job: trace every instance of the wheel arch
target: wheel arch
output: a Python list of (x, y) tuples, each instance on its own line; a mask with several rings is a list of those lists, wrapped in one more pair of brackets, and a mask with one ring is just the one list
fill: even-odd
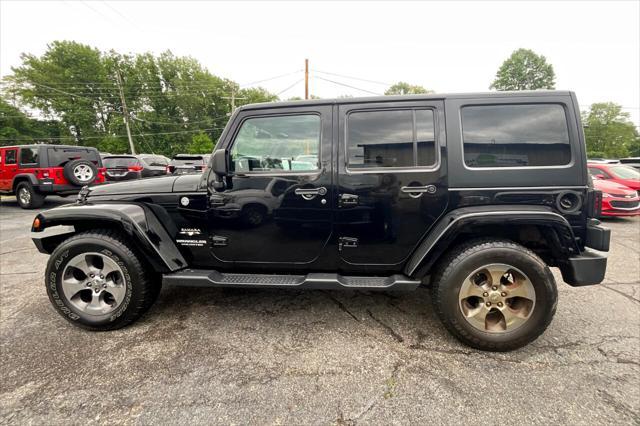
[(22, 182), (28, 182), (33, 186), (34, 186), (38, 185), (38, 181), (36, 177), (32, 174), (28, 173), (22, 173), (14, 176), (12, 184), (12, 191), (15, 193), (17, 189), (18, 184)]
[(429, 235), (416, 249), (405, 266), (405, 274), (412, 277), (423, 277), (428, 275), (449, 250), (470, 239), (486, 237), (509, 240), (527, 247), (542, 258), (548, 266), (558, 266), (562, 271), (570, 257), (580, 253), (580, 249), (576, 242), (571, 226), (563, 216), (543, 207), (525, 206), (483, 206), (457, 209), (447, 214), (436, 223)]
[(32, 227), (32, 239), (40, 252), (51, 254), (59, 244), (76, 233), (92, 229), (112, 229), (122, 233), (135, 247), (156, 272), (167, 272), (176, 271), (186, 267), (187, 263), (175, 244), (174, 241), (155, 214), (146, 205), (139, 203), (115, 204), (106, 203), (102, 204), (73, 205), (63, 206), (42, 212), (35, 217), (39, 220), (39, 227)]

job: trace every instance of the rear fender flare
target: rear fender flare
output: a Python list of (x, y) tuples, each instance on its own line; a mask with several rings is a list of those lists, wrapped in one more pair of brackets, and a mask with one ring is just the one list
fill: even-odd
[(38, 180), (33, 174), (29, 173), (22, 173), (14, 176), (12, 184), (12, 189), (15, 193), (18, 183), (23, 181), (27, 181), (34, 187), (40, 184)]
[(469, 225), (481, 226), (499, 225), (504, 226), (520, 226), (533, 225), (551, 228), (558, 232), (546, 237), (555, 239), (557, 235), (558, 241), (554, 241), (554, 246), (562, 251), (561, 255), (567, 259), (571, 256), (580, 253), (580, 249), (576, 242), (571, 226), (563, 216), (544, 207), (528, 206), (508, 206), (482, 206), (461, 208), (451, 211), (438, 221), (427, 236), (416, 249), (405, 266), (404, 272), (408, 277), (427, 273), (460, 233)]
[(146, 205), (139, 203), (100, 203), (102, 204), (71, 205), (63, 206), (42, 212), (36, 217), (40, 219), (40, 226), (37, 230), (32, 228), (32, 239), (40, 251), (46, 253), (51, 253), (55, 247), (56, 239), (60, 240), (60, 234), (47, 235), (39, 233), (48, 228), (61, 225), (66, 226), (74, 226), (76, 231), (64, 234), (73, 234), (80, 228), (100, 228), (102, 223), (108, 227), (115, 227), (124, 232), (158, 272), (168, 272), (180, 270), (186, 267), (187, 263), (177, 247), (174, 241), (155, 214)]

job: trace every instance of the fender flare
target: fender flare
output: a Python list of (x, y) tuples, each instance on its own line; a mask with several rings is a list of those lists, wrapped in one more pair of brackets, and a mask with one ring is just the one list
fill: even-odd
[(67, 226), (89, 225), (93, 228), (99, 228), (101, 223), (121, 229), (132, 241), (135, 245), (158, 272), (171, 272), (185, 268), (187, 263), (177, 247), (174, 241), (160, 221), (150, 208), (141, 203), (101, 203), (99, 204), (74, 204), (59, 207), (39, 213), (36, 218), (40, 220), (40, 226), (32, 229), (32, 239), (41, 252), (50, 254), (61, 241), (76, 233), (77, 229), (60, 233), (39, 233), (46, 229), (60, 225)]
[(13, 191), (15, 191), (17, 184), (17, 182), (26, 180), (30, 182), (32, 186), (36, 186), (40, 184), (38, 180), (33, 174), (29, 173), (21, 173), (16, 175), (15, 175), (12, 181), (12, 185), (11, 187)]
[(423, 272), (429, 270), (444, 251), (448, 249), (449, 245), (459, 234), (464, 227), (470, 225), (508, 225), (512, 226), (535, 225), (554, 228), (559, 239), (558, 244), (562, 249), (567, 258), (580, 253), (580, 249), (576, 242), (572, 228), (566, 218), (548, 208), (540, 206), (501, 205), (503, 206), (479, 206), (458, 208), (443, 216), (432, 228), (428, 235), (418, 246), (407, 262), (404, 271), (407, 276), (413, 276), (419, 271)]

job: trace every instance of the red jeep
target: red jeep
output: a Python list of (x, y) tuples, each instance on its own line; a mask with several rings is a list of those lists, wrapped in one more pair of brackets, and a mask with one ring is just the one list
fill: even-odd
[(96, 148), (59, 145), (36, 144), (19, 146), (0, 147), (0, 194), (15, 194), (20, 207), (27, 209), (42, 207), (46, 195), (68, 195), (76, 193), (85, 185), (105, 183), (105, 170), (102, 165), (99, 153)]

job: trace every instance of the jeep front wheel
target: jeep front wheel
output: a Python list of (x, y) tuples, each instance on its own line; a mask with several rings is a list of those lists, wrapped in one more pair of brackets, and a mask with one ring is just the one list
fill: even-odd
[(509, 241), (495, 240), (476, 240), (458, 247), (448, 254), (435, 276), (432, 289), (433, 302), (437, 312), (446, 328), (463, 343), (481, 350), (506, 351), (519, 348), (536, 339), (549, 325), (556, 310), (557, 292), (555, 281), (550, 270), (538, 256), (527, 248)]
[(131, 250), (122, 236), (116, 232), (107, 230), (98, 230), (77, 234), (64, 242), (54, 250), (48, 262), (45, 279), (48, 296), (54, 307), (65, 319), (82, 328), (96, 331), (117, 329), (126, 326), (140, 317), (154, 302), (160, 290), (160, 283), (151, 281), (138, 255)]
[(41, 207), (44, 203), (45, 196), (36, 192), (32, 185), (28, 182), (20, 182), (16, 188), (16, 198), (18, 203), (21, 208), (26, 209), (32, 209), (36, 208)]

